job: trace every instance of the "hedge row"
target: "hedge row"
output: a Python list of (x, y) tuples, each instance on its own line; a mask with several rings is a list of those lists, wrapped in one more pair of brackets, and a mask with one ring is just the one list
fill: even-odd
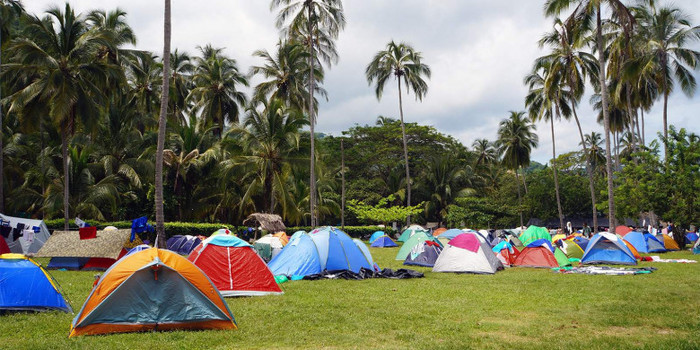
[[(169, 237), (175, 235), (197, 235), (208, 236), (217, 230), (225, 227), (234, 232), (243, 232), (248, 227), (213, 223), (200, 223), (178, 222), (165, 222), (165, 228), (166, 236)], [(344, 231), (350, 236), (354, 238), (364, 238), (379, 230), (384, 230), (388, 232), (388, 229), (376, 226), (345, 226)], [(100, 222), (88, 220), (89, 225), (95, 226), (99, 229), (103, 229), (108, 226), (113, 226), (123, 230), (131, 227), (131, 221), (104, 222)], [(63, 230), (64, 219), (53, 219), (44, 221), (50, 230)], [(308, 232), (312, 229), (308, 227), (287, 227), (286, 232), (289, 236), (300, 230)], [(72, 219), (70, 222), (72, 230), (78, 227)], [(152, 240), (154, 237), (147, 237)]]

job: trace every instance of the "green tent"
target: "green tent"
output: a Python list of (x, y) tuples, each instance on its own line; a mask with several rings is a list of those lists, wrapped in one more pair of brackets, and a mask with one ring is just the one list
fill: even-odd
[(424, 244), (422, 243), (429, 240), (436, 242), (442, 246), (442, 244), (430, 234), (425, 232), (418, 232), (411, 237), (401, 246), (395, 260), (401, 260), (401, 261), (405, 260), (408, 255), (411, 251), (413, 247), (419, 244)]
[(584, 252), (582, 248), (572, 239), (570, 240), (565, 240), (562, 242), (566, 245), (565, 246), (563, 250), (566, 255), (572, 258), (581, 259), (583, 256)]
[(531, 225), (520, 235), (519, 240), (522, 242), (523, 246), (527, 246), (531, 243), (539, 239), (545, 239), (551, 242), (552, 238), (548, 231), (545, 228)]
[(561, 250), (557, 247), (555, 247), (554, 255), (560, 267), (570, 266), (572, 265), (568, 258), (568, 256)]
[(429, 231), (425, 231), (422, 227), (414, 225), (413, 225), (404, 230), (397, 241), (402, 242), (406, 242), (413, 236), (418, 233), (424, 233), (428, 235), (430, 235)]

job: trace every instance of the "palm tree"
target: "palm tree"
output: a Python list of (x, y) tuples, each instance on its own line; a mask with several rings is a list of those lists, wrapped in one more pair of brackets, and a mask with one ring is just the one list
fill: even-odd
[(171, 77), (169, 103), (170, 118), (168, 122), (174, 123), (178, 125), (184, 125), (188, 122), (185, 116), (185, 112), (190, 107), (187, 99), (193, 87), (192, 78), (192, 74), (195, 68), (189, 55), (185, 52), (181, 53), (176, 49), (171, 55)]
[[(29, 84), (11, 96), (12, 102), (10, 110), (31, 109), (30, 105), (48, 106), (51, 119), (61, 132), (63, 161), (64, 187), (63, 191), (64, 215), (64, 229), (68, 230), (69, 210), (69, 188), (68, 149), (70, 139), (78, 123), (86, 130), (94, 130), (97, 121), (95, 116), (101, 115), (99, 109), (105, 97), (102, 87), (107, 86), (108, 82), (122, 79), (123, 72), (120, 67), (97, 59), (97, 51), (106, 46), (116, 50), (109, 35), (102, 31), (89, 31), (84, 19), (76, 15), (70, 5), (66, 4), (64, 12), (54, 7), (46, 12), (50, 15), (43, 20), (34, 15), (27, 19), (27, 29), (31, 36), (13, 41), (10, 50), (14, 52), (12, 64), (6, 65), (11, 73), (28, 77)], [(26, 118), (36, 117), (26, 112), (21, 114)]]
[(127, 77), (129, 104), (136, 113), (134, 126), (142, 133), (149, 129), (155, 128), (157, 121), (155, 117), (160, 97), (160, 86), (162, 83), (162, 73), (161, 69), (156, 61), (156, 56), (149, 52), (136, 52), (128, 61)]
[[(571, 110), (579, 132), (580, 140), (585, 156), (588, 153), (580, 121), (576, 112), (576, 106), (580, 101), (585, 89), (585, 81), (587, 76), (594, 77), (597, 73), (597, 63), (594, 56), (582, 50), (586, 43), (586, 38), (581, 27), (576, 25), (575, 21), (571, 20), (563, 22), (557, 17), (554, 21), (554, 30), (546, 35), (539, 41), (540, 47), (548, 46), (552, 52), (542, 59), (552, 62), (551, 67), (552, 71), (560, 73), (564, 84), (568, 85)], [(597, 227), (597, 212), (593, 173), (588, 160), (586, 160), (586, 167), (591, 195), (593, 222), (593, 227)], [(557, 83), (553, 80), (549, 83)]]
[(136, 37), (132, 29), (125, 21), (126, 12), (117, 7), (115, 10), (107, 12), (103, 10), (93, 10), (87, 15), (86, 20), (91, 29), (107, 32), (112, 36), (111, 40), (117, 49), (112, 51), (112, 48), (107, 46), (102, 47), (98, 53), (98, 57), (105, 59), (112, 63), (117, 64), (121, 62), (120, 56), (130, 54), (132, 50), (119, 49), (119, 47), (127, 44), (136, 45)]
[[(9, 38), (10, 28), (11, 24), (15, 21), (24, 10), (20, 1), (18, 0), (0, 0), (0, 53), (2, 48)], [(3, 141), (1, 136), (0, 138), (0, 212), (5, 212), (4, 207), (4, 165), (3, 160), (4, 156), (3, 147)], [(0, 106), (0, 130), (4, 134), (3, 125), (3, 115), (2, 106)], [(0, 69), (2, 68), (2, 56), (0, 55)], [(0, 85), (0, 101), (2, 98), (1, 83)], [(3, 72), (0, 70), (0, 75), (1, 77)]]
[(475, 165), (477, 168), (480, 165), (486, 165), (491, 164), (496, 161), (497, 157), (497, 151), (494, 147), (493, 143), (486, 139), (476, 139), (472, 144), (473, 149), (476, 154), (477, 158)]
[(240, 165), (248, 165), (251, 169), (248, 188), (241, 202), (241, 206), (258, 192), (262, 192), (263, 210), (273, 214), (277, 199), (281, 199), (280, 207), (286, 207), (284, 202), (286, 187), (284, 174), (289, 171), (288, 167), (294, 164), (298, 164), (302, 159), (295, 154), (299, 148), (300, 128), (309, 123), (298, 109), (289, 107), (280, 99), (274, 99), (262, 105), (262, 111), (251, 107), (241, 126), (231, 130), (238, 138), (243, 151), (240, 161)]
[(525, 117), (525, 112), (519, 112), (511, 111), (509, 118), (502, 120), (499, 125), (498, 134), (498, 138), (496, 144), (502, 156), (502, 162), (504, 166), (514, 171), (516, 178), (516, 185), (518, 192), (520, 219), (520, 226), (524, 226), (522, 211), (522, 201), (519, 184), (518, 169), (529, 165), (530, 161), (530, 156), (532, 149), (537, 147), (538, 143), (538, 137), (535, 132), (536, 128), (534, 124)]
[(562, 71), (554, 70), (555, 62), (549, 57), (541, 57), (536, 62), (533, 72), (525, 77), (525, 83), (530, 88), (525, 103), (529, 110), (530, 119), (533, 121), (544, 120), (550, 122), (550, 126), (552, 139), (552, 165), (555, 188), (555, 193), (560, 223), (560, 228), (564, 228), (564, 219), (560, 196), (557, 167), (556, 162), (556, 146), (554, 126), (554, 118), (561, 120), (562, 115), (568, 119), (571, 114), (571, 107), (567, 104), (571, 99), (572, 92), (563, 88), (562, 75)]
[[(401, 82), (404, 81), (407, 92), (413, 92), (417, 100), (422, 101), (423, 97), (427, 94), (428, 86), (423, 77), (431, 78), (431, 68), (422, 62), (422, 54), (406, 43), (402, 43), (396, 44), (393, 40), (387, 44), (386, 49), (377, 53), (369, 64), (366, 69), (366, 76), (369, 84), (375, 83), (375, 93), (378, 100), (381, 100), (386, 82), (393, 76), (397, 80), (400, 118), (402, 134), (407, 192), (406, 205), (411, 207), (411, 185), (409, 161), (402, 103), (402, 97)], [(407, 217), (407, 225), (410, 221), (410, 217)]]
[(596, 132), (592, 132), (589, 134), (584, 134), (584, 142), (587, 146), (587, 153), (586, 158), (590, 163), (591, 167), (594, 172), (599, 172), (603, 174), (605, 173), (605, 167), (600, 166), (605, 163), (605, 157), (604, 152), (602, 149), (602, 143), (603, 143), (601, 134)]
[[(264, 60), (264, 64), (259, 66), (252, 66), (250, 75), (260, 75), (267, 80), (262, 82), (255, 87), (253, 100), (261, 101), (271, 98), (280, 98), (289, 105), (304, 111), (306, 101), (310, 99), (306, 86), (306, 81), (308, 77), (308, 53), (301, 44), (280, 40), (277, 45), (277, 50), (273, 57), (268, 51), (258, 50), (252, 54)], [(319, 63), (314, 73), (315, 78), (318, 82), (323, 80), (323, 71)], [(321, 86), (316, 86), (315, 92), (322, 96), (326, 96), (326, 92)], [(315, 108), (319, 102), (314, 101)]]
[(217, 135), (221, 140), (224, 133), (224, 126), (226, 121), (233, 122), (238, 122), (241, 107), (247, 104), (247, 99), (244, 93), (238, 89), (240, 85), (245, 86), (249, 85), (247, 77), (240, 73), (236, 60), (225, 56), (221, 53), (222, 49), (216, 49), (209, 45), (199, 48), (203, 56), (196, 58), (197, 64), (193, 78), (195, 86), (190, 93), (190, 97), (195, 103), (194, 108), (201, 112), (203, 127), (218, 126)]
[(470, 165), (462, 166), (452, 155), (440, 155), (429, 160), (425, 169), (424, 192), (431, 200), (426, 202), (426, 213), (434, 211), (440, 223), (443, 223), (447, 214), (447, 206), (453, 202), (455, 198), (473, 193), (472, 182), (475, 177)]
[(170, 0), (164, 0), (164, 34), (163, 57), (163, 68), (162, 81), (158, 130), (155, 171), (155, 192), (156, 230), (156, 246), (162, 248), (166, 247), (166, 239), (164, 229), (163, 187), (163, 175), (164, 149), (167, 119), (166, 118), (169, 96), (170, 64), (171, 30), (171, 5)]
[(271, 9), (280, 8), (277, 18), (276, 24), (278, 28), (286, 28), (290, 38), (304, 38), (307, 46), (308, 50), (308, 73), (309, 77), (307, 82), (308, 90), (308, 110), (310, 130), (310, 199), (311, 227), (317, 226), (315, 164), (315, 126), (316, 120), (314, 100), (314, 93), (316, 89), (315, 64), (320, 55), (329, 66), (332, 60), (337, 60), (337, 54), (335, 55), (334, 41), (344, 27), (346, 23), (341, 0), (271, 0)]
[[(694, 93), (697, 85), (692, 70), (700, 67), (700, 52), (689, 48), (690, 43), (700, 39), (700, 26), (692, 26), (689, 18), (681, 9), (671, 6), (656, 7), (653, 1), (647, 0), (643, 2), (645, 6), (634, 7), (634, 14), (639, 24), (640, 36), (643, 40), (642, 47), (642, 55), (634, 60), (634, 64), (640, 71), (651, 71), (658, 81), (658, 85), (663, 96), (663, 117), (664, 139), (668, 138), (668, 97), (673, 91), (675, 81), (679, 84), (684, 93), (691, 98)], [(665, 145), (665, 154), (668, 159), (668, 150)]]
[[(598, 54), (598, 87), (606, 86), (606, 66), (604, 46), (602, 8), (605, 4), (609, 8), (611, 15), (618, 19), (625, 33), (629, 34), (633, 31), (634, 19), (631, 13), (621, 0), (547, 0), (544, 7), (544, 11), (547, 16), (558, 16), (572, 6), (576, 6), (569, 19), (581, 25), (586, 29), (592, 24), (594, 15), (596, 26), (594, 44), (595, 50)], [(601, 98), (606, 139), (606, 162), (608, 193), (608, 211), (610, 229), (613, 234), (616, 225), (615, 218), (614, 193), (610, 136), (609, 109), (609, 96), (603, 87)]]

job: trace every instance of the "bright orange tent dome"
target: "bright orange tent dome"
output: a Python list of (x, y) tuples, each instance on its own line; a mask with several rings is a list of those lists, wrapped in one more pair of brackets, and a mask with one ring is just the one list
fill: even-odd
[(108, 269), (93, 289), (80, 311), (74, 319), (71, 328), (70, 337), (84, 335), (159, 330), (192, 329), (233, 329), (237, 328), (234, 318), (219, 292), (202, 271), (185, 258), (171, 251), (151, 248), (128, 255), (118, 261)]
[(433, 236), (436, 237), (443, 233), (447, 231), (447, 229), (445, 228), (438, 228), (433, 231)]

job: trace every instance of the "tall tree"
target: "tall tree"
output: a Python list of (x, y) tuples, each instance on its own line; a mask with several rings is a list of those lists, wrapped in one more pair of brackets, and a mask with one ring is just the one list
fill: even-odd
[(522, 211), (522, 199), (520, 191), (518, 175), (518, 169), (529, 165), (530, 161), (530, 156), (532, 149), (537, 147), (538, 143), (538, 137), (535, 132), (536, 128), (534, 124), (525, 116), (525, 112), (519, 112), (511, 111), (509, 118), (502, 120), (499, 125), (498, 134), (498, 138), (496, 144), (502, 156), (502, 162), (504, 166), (514, 171), (516, 178), (516, 184), (518, 191), (520, 222), (520, 226), (524, 226)]
[[(559, 82), (552, 79), (548, 81), (549, 85), (562, 83), (568, 85), (571, 110), (579, 132), (580, 142), (583, 148), (584, 155), (588, 155), (587, 145), (584, 141), (584, 134), (576, 110), (576, 106), (580, 101), (585, 89), (585, 81), (588, 76), (594, 77), (597, 73), (597, 63), (594, 56), (582, 50), (586, 44), (585, 32), (573, 19), (563, 22), (558, 17), (554, 21), (554, 29), (543, 37), (539, 43), (541, 47), (547, 46), (552, 51), (541, 59), (551, 62), (551, 70), (560, 74), (563, 81)], [(596, 200), (593, 175), (589, 159), (586, 159), (586, 167), (591, 195), (593, 223), (593, 227), (597, 227), (597, 217)]]
[[(652, 71), (658, 82), (663, 98), (663, 125), (664, 139), (668, 139), (668, 96), (673, 92), (675, 83), (679, 84), (684, 93), (690, 97), (694, 94), (697, 84), (692, 71), (700, 66), (700, 52), (689, 48), (693, 41), (700, 40), (700, 26), (692, 26), (688, 15), (678, 8), (671, 5), (657, 8), (654, 0), (644, 0), (645, 6), (634, 7), (635, 16), (639, 24), (640, 37), (643, 38), (642, 49), (642, 55), (634, 60), (634, 66), (643, 71)], [(669, 157), (667, 145), (665, 146), (665, 156)]]
[[(0, 76), (2, 76), (2, 57), (1, 52), (5, 42), (9, 42), (10, 27), (13, 21), (16, 20), (23, 11), (22, 3), (18, 0), (0, 0)], [(4, 159), (3, 142), (1, 135), (0, 137), (0, 212), (5, 212), (4, 207)], [(0, 105), (0, 136), (4, 131), (3, 122), (3, 112), (2, 105)], [(2, 98), (2, 84), (0, 84), (0, 101)]]
[(631, 33), (633, 29), (634, 19), (631, 13), (621, 0), (547, 0), (544, 7), (544, 11), (547, 16), (558, 16), (574, 5), (574, 10), (569, 18), (588, 29), (595, 20), (595, 34), (593, 42), (593, 46), (598, 55), (598, 85), (600, 89), (606, 139), (606, 161), (608, 196), (608, 211), (610, 231), (614, 233), (616, 223), (615, 219), (614, 192), (610, 135), (609, 110), (609, 96), (605, 88), (606, 84), (606, 74), (605, 45), (603, 33), (603, 17), (602, 8), (606, 5), (612, 15), (618, 19), (625, 33)]
[[(406, 86), (407, 93), (413, 92), (417, 100), (422, 101), (428, 90), (428, 86), (423, 77), (430, 78), (431, 72), (429, 66), (423, 63), (422, 54), (406, 43), (396, 44), (393, 40), (387, 44), (386, 49), (377, 53), (366, 68), (366, 75), (369, 85), (375, 83), (375, 92), (377, 99), (381, 100), (386, 82), (393, 76), (397, 81), (400, 117), (403, 145), (407, 194), (406, 199), (407, 207), (411, 207), (411, 183), (406, 131), (405, 130), (402, 97), (402, 79)], [(410, 215), (407, 219), (407, 226), (410, 220)]]
[(190, 95), (195, 103), (194, 108), (201, 111), (203, 127), (208, 127), (214, 125), (218, 126), (217, 136), (223, 138), (225, 122), (238, 122), (240, 110), (247, 102), (247, 98), (243, 92), (239, 90), (239, 86), (249, 86), (247, 77), (240, 72), (236, 61), (222, 54), (222, 49), (217, 49), (208, 45), (200, 48), (202, 56), (196, 59), (197, 64), (193, 78), (195, 86)]
[(570, 100), (571, 91), (564, 89), (565, 85), (562, 79), (562, 72), (554, 70), (554, 61), (549, 57), (544, 57), (537, 60), (533, 72), (525, 77), (525, 84), (530, 88), (525, 102), (529, 111), (530, 119), (534, 121), (542, 120), (549, 121), (550, 125), (552, 141), (552, 166), (554, 178), (556, 200), (560, 224), (560, 228), (564, 228), (564, 218), (562, 209), (558, 176), (555, 133), (554, 124), (554, 118), (560, 120), (562, 116), (569, 118), (571, 114), (571, 109), (567, 102)]
[(33, 15), (27, 19), (27, 29), (28, 37), (15, 40), (10, 49), (13, 53), (13, 63), (7, 65), (8, 73), (24, 76), (29, 83), (23, 88), (11, 96), (12, 103), (10, 109), (20, 111), (25, 123), (31, 123), (28, 119), (38, 117), (32, 113), (32, 108), (49, 108), (49, 114), (55, 125), (61, 132), (63, 163), (63, 183), (64, 229), (68, 231), (69, 219), (69, 143), (78, 123), (85, 130), (94, 130), (102, 106), (105, 100), (103, 89), (110, 81), (122, 79), (123, 72), (120, 67), (97, 59), (97, 51), (107, 46), (116, 51), (112, 36), (102, 31), (90, 31), (83, 17), (76, 15), (70, 5), (66, 4), (64, 10), (54, 7), (47, 11), (49, 16), (43, 19)]
[(310, 199), (311, 227), (317, 226), (316, 195), (315, 164), (316, 160), (315, 151), (315, 128), (316, 118), (314, 100), (314, 94), (316, 87), (315, 65), (320, 53), (329, 66), (334, 57), (337, 61), (337, 55), (332, 55), (335, 51), (333, 40), (337, 39), (340, 32), (344, 27), (346, 22), (341, 0), (271, 0), (271, 9), (280, 8), (277, 18), (276, 24), (279, 29), (284, 28), (291, 38), (303, 37), (307, 46), (309, 55), (308, 60), (308, 79), (307, 83), (308, 93), (308, 110), (310, 130)]
[(163, 68), (160, 107), (156, 156), (155, 173), (155, 196), (156, 222), (156, 247), (166, 248), (166, 238), (164, 230), (163, 184), (163, 176), (164, 148), (166, 132), (166, 119), (169, 95), (170, 71), (171, 30), (171, 4), (170, 0), (164, 0), (164, 34), (163, 57)]

